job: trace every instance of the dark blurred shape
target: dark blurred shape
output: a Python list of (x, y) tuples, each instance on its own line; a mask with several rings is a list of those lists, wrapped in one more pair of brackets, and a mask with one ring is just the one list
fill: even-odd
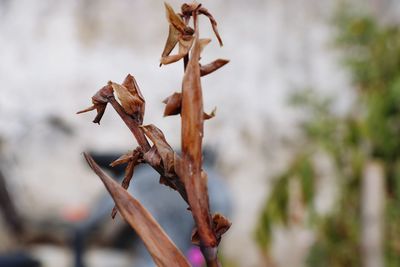
[(38, 261), (34, 259), (29, 255), (24, 252), (16, 252), (12, 253), (8, 253), (7, 255), (0, 255), (0, 267), (38, 267), (42, 265), (38, 262)]
[(22, 221), (17, 211), (10, 195), (7, 189), (7, 187), (6, 182), (1, 170), (0, 171), (0, 209), (3, 214), (3, 216), (9, 227), (13, 232), (14, 235), (19, 238), (21, 237), (24, 231), (24, 227), (23, 226)]

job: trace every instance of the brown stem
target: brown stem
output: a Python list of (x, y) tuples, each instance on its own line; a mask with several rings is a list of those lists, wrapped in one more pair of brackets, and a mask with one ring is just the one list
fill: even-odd
[[(132, 133), (143, 150), (144, 153), (150, 150), (151, 147), (143, 131), (140, 127), (139, 123), (131, 116), (126, 113), (122, 107), (116, 100), (113, 96), (108, 96), (108, 101), (116, 111)], [(172, 175), (167, 173), (163, 166), (150, 164), (160, 175), (168, 179), (175, 187), (183, 199), (188, 203), (187, 193), (184, 185), (181, 179), (175, 174)]]
[(142, 148), (144, 152), (145, 152), (149, 151), (151, 147), (145, 136), (143, 132), (140, 128), (139, 126), (140, 126), (138, 122), (125, 112), (121, 105), (117, 102), (113, 95), (108, 97), (109, 102), (113, 107), (130, 130), (132, 132), (138, 143)]

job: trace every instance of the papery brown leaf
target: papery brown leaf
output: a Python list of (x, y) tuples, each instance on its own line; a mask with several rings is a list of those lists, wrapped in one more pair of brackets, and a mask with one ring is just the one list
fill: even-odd
[(164, 49), (162, 53), (162, 57), (165, 57), (169, 55), (174, 48), (178, 42), (180, 35), (180, 33), (174, 26), (170, 25), (169, 28), (169, 32), (168, 36)]
[(204, 65), (203, 64), (200, 68), (200, 72), (201, 76), (204, 76), (209, 74), (217, 70), (222, 67), (228, 63), (229, 63), (229, 60), (223, 59), (218, 59), (208, 64)]
[(161, 64), (167, 65), (178, 61), (186, 56), (189, 52), (189, 51), (193, 44), (193, 40), (194, 40), (193, 36), (183, 36), (178, 39), (179, 44), (179, 49), (178, 54), (166, 56), (161, 58)]
[(148, 211), (133, 197), (124, 189), (110, 177), (102, 171), (89, 154), (83, 153), (89, 165), (102, 181), (114, 200), (122, 216), (130, 225), (141, 238), (157, 266), (168, 267), (172, 266), (185, 267), (191, 267), (187, 260)]
[(164, 2), (166, 10), (166, 14), (168, 22), (180, 32), (180, 33), (185, 34), (185, 30), (187, 27), (186, 25), (179, 15), (175, 13), (175, 12), (171, 6), (168, 3)]
[(164, 116), (168, 116), (180, 114), (181, 110), (182, 94), (180, 93), (175, 92), (170, 96), (166, 98), (166, 99), (162, 102), (166, 104), (164, 111)]
[(152, 166), (156, 168), (158, 168), (160, 165), (162, 161), (160, 155), (158, 154), (156, 146), (154, 145), (143, 155), (144, 160)]
[(203, 120), (208, 120), (214, 117), (215, 117), (216, 113), (216, 108), (214, 108), (210, 114), (204, 113), (203, 114)]
[(156, 146), (158, 154), (159, 154), (162, 160), (164, 168), (167, 174), (168, 173), (173, 173), (174, 169), (174, 152), (170, 145), (167, 142), (164, 135), (160, 129), (155, 126), (156, 125), (151, 124), (151, 125), (142, 126), (143, 129), (145, 134), (153, 143)]
[(223, 43), (218, 31), (217, 27), (217, 23), (213, 16), (209, 12), (206, 8), (202, 7), (201, 6), (198, 10), (200, 14), (202, 14), (208, 17), (212, 26), (213, 31), (217, 38), (220, 45), (221, 46), (223, 46)]
[(124, 86), (113, 82), (111, 82), (111, 85), (119, 100), (126, 113), (130, 115), (140, 115), (140, 117), (143, 117), (144, 109), (144, 103), (141, 97), (140, 96), (131, 94), (127, 87)]
[[(201, 46), (198, 36), (198, 30), (196, 26), (195, 42), (191, 52), (191, 56), (184, 75), (182, 87), (182, 109), (181, 113), (182, 121), (182, 163), (178, 172), (182, 174), (188, 197), (190, 207), (202, 241), (205, 247), (213, 248), (218, 244), (214, 233), (212, 229), (207, 188), (207, 176), (202, 170), (202, 148), (203, 126), (203, 106), (201, 85), (200, 76), (200, 67), (199, 63)], [(196, 13), (193, 13), (194, 24), (198, 25)]]
[(128, 74), (126, 78), (124, 80), (122, 84), (122, 85), (126, 87), (131, 94), (135, 97), (137, 108), (137, 116), (141, 125), (142, 121), (143, 123), (143, 119), (145, 112), (145, 100), (135, 79), (132, 75)]
[[(217, 213), (213, 215), (213, 228), (219, 245), (219, 243), (223, 234), (227, 232), (231, 226), (232, 223), (225, 217), (221, 214)], [(195, 227), (192, 232), (191, 241), (192, 239), (192, 244), (200, 246), (201, 240), (198, 232), (196, 227)]]

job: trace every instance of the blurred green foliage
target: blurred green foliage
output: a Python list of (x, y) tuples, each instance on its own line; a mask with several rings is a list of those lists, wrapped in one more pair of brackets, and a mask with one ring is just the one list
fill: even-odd
[[(365, 163), (370, 160), (378, 160), (384, 164), (386, 181), (385, 226), (385, 245), (384, 250), (385, 266), (400, 266), (400, 28), (396, 25), (381, 25), (371, 16), (354, 14), (343, 8), (336, 17), (337, 33), (336, 45), (342, 52), (344, 65), (350, 73), (353, 81), (356, 98), (353, 106), (346, 115), (340, 115), (333, 109), (334, 99), (325, 98), (310, 90), (292, 96), (292, 103), (303, 108), (307, 116), (301, 126), (304, 139), (298, 153), (286, 171), (275, 179), (275, 183), (263, 209), (255, 235), (261, 248), (268, 250), (271, 240), (272, 227), (278, 224), (285, 225), (288, 221), (289, 181), (294, 178), (299, 180), (308, 217), (309, 226), (315, 231), (316, 239), (307, 259), (307, 266), (327, 266), (331, 267), (348, 266), (360, 266), (362, 258), (360, 245), (361, 217), (361, 176)], [(330, 158), (335, 170), (335, 175), (339, 190), (333, 210), (327, 215), (315, 214), (314, 205), (318, 179), (318, 171), (315, 164), (316, 158), (321, 151)]]

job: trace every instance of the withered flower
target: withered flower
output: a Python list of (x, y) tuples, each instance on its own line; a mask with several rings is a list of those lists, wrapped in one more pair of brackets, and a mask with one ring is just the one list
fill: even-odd
[(111, 86), (107, 85), (101, 89), (92, 97), (92, 101), (93, 105), (92, 106), (85, 109), (77, 112), (77, 114), (79, 114), (91, 111), (96, 109), (97, 110), (97, 114), (93, 122), (96, 123), (100, 124), (101, 119), (104, 114), (108, 102), (108, 98), (113, 95), (113, 90)]
[[(187, 26), (180, 16), (177, 14), (175, 12), (169, 4), (165, 3), (166, 13), (167, 19), (169, 23), (169, 33), (162, 55), (160, 66), (163, 64), (166, 65), (178, 61), (187, 55), (193, 43), (193, 37), (194, 31), (191, 27)], [(172, 50), (173, 50), (177, 43), (179, 43), (179, 49), (178, 54), (169, 56)]]
[(122, 85), (113, 82), (109, 82), (116, 94), (120, 102), (126, 113), (133, 116), (137, 117), (140, 122), (144, 121), (143, 120), (145, 109), (145, 101), (135, 80), (132, 75), (128, 75), (125, 79)]

